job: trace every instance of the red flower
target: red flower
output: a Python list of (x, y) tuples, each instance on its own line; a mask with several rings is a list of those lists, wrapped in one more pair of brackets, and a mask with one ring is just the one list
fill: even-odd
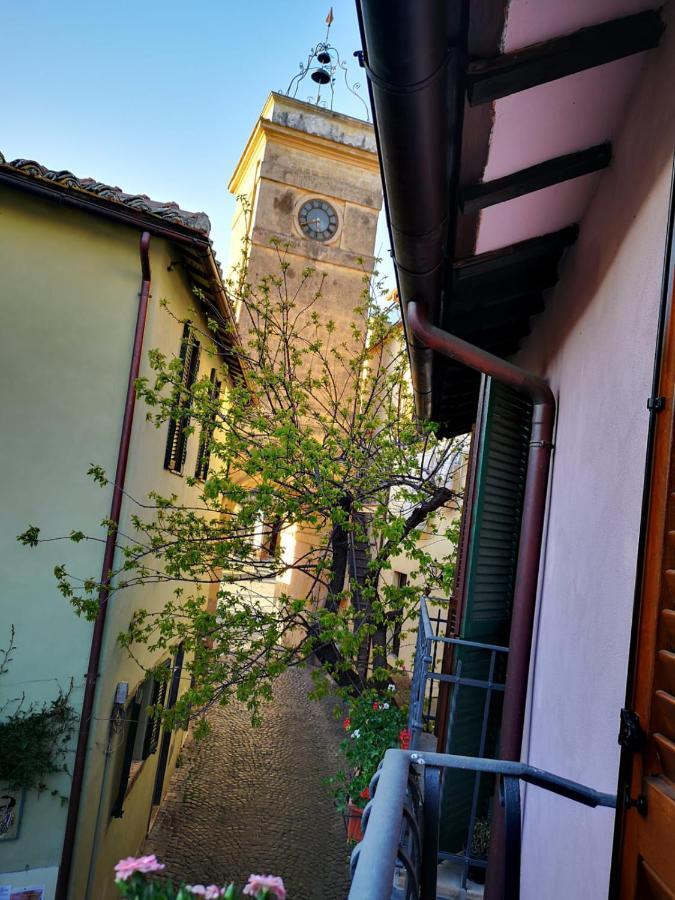
[(374, 702), (373, 705), (373, 709), (375, 710), (379, 709), (379, 705), (378, 702)]
[(360, 798), (368, 800), (370, 799), (370, 791), (368, 786), (367, 786), (360, 792), (359, 796)]
[(409, 730), (406, 728), (400, 731), (399, 740), (401, 749), (407, 750), (409, 749), (411, 734)]
[(348, 730), (350, 729), (350, 718), (346, 717), (343, 721), (343, 730), (347, 731)]

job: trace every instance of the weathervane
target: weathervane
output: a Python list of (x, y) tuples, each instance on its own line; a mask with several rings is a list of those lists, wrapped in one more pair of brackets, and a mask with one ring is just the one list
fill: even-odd
[[(291, 80), (286, 91), (282, 92), (287, 96), (296, 98), (302, 84), (308, 75), (317, 86), (317, 92), (315, 97), (311, 96), (307, 97), (307, 102), (333, 110), (335, 87), (338, 74), (342, 73), (347, 90), (363, 104), (367, 121), (370, 121), (369, 110), (368, 106), (358, 92), (361, 86), (358, 82), (350, 85), (347, 65), (341, 58), (338, 50), (329, 41), (330, 29), (334, 19), (332, 6), (325, 20), (327, 26), (325, 39), (312, 48), (305, 63), (299, 62), (299, 71)], [(323, 88), (330, 91), (330, 98), (322, 98), (321, 92)]]

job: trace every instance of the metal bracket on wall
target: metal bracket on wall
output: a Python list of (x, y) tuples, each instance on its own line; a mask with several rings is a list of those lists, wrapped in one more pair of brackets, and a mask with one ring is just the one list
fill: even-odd
[(624, 748), (632, 752), (636, 752), (642, 749), (645, 742), (645, 734), (640, 724), (639, 717), (636, 713), (625, 708), (620, 710), (620, 726), (618, 738), (618, 743)]
[(666, 398), (662, 396), (652, 397), (648, 398), (647, 405), (647, 409), (650, 411), (660, 411), (664, 409), (666, 402)]

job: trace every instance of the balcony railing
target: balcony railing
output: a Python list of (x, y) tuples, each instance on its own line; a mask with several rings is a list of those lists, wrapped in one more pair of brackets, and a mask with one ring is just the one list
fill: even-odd
[[(371, 799), (363, 813), (364, 840), (353, 851), (351, 863), (352, 883), (348, 900), (435, 900), (437, 885), (440, 802), (443, 779), (451, 771), (490, 773), (498, 778), (504, 813), (505, 868), (502, 897), (506, 900), (518, 900), (520, 891), (520, 849), (521, 837), (520, 780), (591, 807), (616, 807), (616, 798), (552, 774), (521, 763), (424, 752), (391, 749), (386, 753), (382, 764), (371, 782)], [(542, 896), (546, 896), (546, 886), (542, 886)]]
[[(441, 749), (452, 753), (482, 758), (496, 756), (508, 647), (440, 635), (443, 619), (430, 615), (427, 601), (422, 598), (411, 684), (409, 723), (412, 750), (436, 750), (435, 732), (442, 732)], [(445, 780), (443, 793), (439, 801), (443, 811), (439, 859), (451, 861), (458, 869), (459, 887), (466, 889), (470, 874), (482, 882), (487, 864), (486, 834), (489, 828), (491, 799), (494, 793), (494, 775), (481, 770), (464, 770), (450, 774)], [(476, 827), (482, 824), (482, 842)]]

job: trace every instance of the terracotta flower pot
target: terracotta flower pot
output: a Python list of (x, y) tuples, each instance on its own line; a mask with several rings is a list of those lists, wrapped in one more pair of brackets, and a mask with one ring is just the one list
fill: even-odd
[(362, 822), (361, 822), (363, 810), (357, 806), (349, 799), (347, 810), (347, 837), (349, 841), (359, 842), (363, 839)]

